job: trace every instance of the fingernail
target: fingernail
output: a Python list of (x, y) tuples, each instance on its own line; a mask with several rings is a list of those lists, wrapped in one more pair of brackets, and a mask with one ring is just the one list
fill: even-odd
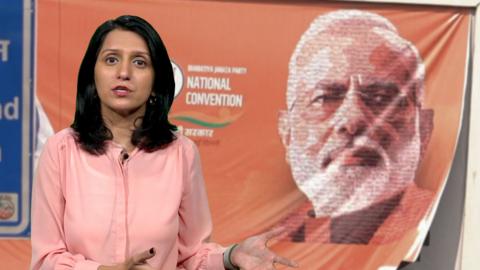
[(152, 247), (149, 251), (149, 253), (153, 255), (154, 253), (155, 255), (155, 248)]

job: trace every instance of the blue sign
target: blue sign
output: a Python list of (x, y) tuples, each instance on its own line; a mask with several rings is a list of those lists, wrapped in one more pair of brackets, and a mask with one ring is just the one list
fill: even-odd
[(32, 1), (22, 1), (0, 0), (0, 16), (2, 20), (0, 30), (0, 155), (0, 237), (28, 237), (30, 233), (30, 210), (31, 176), (32, 123), (31, 119), (32, 111), (32, 46), (33, 41), (32, 28)]

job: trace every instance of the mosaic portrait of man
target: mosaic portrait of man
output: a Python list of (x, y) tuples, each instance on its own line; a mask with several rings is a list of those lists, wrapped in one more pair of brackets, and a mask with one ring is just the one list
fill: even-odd
[(425, 67), (418, 51), (412, 43), (401, 37), (392, 23), (382, 16), (369, 12), (354, 10), (339, 10), (316, 17), (301, 37), (290, 59), (286, 99), (287, 107), (279, 114), (279, 133), (286, 150), (286, 159), (290, 166), (295, 183), (308, 199), (307, 203), (285, 218), (282, 224), (287, 228), (289, 240), (293, 242), (306, 242), (364, 244), (383, 244), (399, 239), (405, 230), (410, 229), (419, 221), (428, 209), (433, 197), (433, 192), (418, 187), (414, 180), (419, 163), (426, 148), (433, 128), (433, 110), (423, 108)]

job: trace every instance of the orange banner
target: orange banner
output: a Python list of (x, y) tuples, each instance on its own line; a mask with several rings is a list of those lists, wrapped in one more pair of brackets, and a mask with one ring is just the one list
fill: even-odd
[[(404, 261), (415, 260), (426, 236), (451, 166), (460, 126), (465, 84), (470, 13), (469, 9), (400, 5), (266, 1), (115, 1), (73, 1), (39, 1), (37, 8), (37, 54), (36, 93), (55, 131), (67, 127), (73, 119), (77, 72), (90, 37), (99, 23), (123, 14), (139, 15), (154, 25), (164, 40), (173, 62), (176, 77), (177, 95), (170, 116), (181, 132), (194, 140), (200, 149), (214, 225), (213, 240), (226, 245), (275, 226), (285, 226), (285, 234), (272, 246), (277, 252), (298, 262), (301, 269), (392, 269)], [(28, 242), (0, 241), (0, 250), (19, 244), (18, 252), (29, 257)], [(17, 260), (10, 269), (19, 269), (29, 263)]]

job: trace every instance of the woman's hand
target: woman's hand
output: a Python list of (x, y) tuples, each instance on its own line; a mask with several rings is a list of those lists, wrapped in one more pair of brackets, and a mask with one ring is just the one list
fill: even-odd
[[(144, 269), (149, 269), (148, 265), (147, 265), (146, 261), (154, 256), (155, 256), (155, 250), (156, 249), (152, 248), (151, 249), (144, 251), (140, 253), (136, 254), (125, 261), (125, 262), (111, 266), (106, 266), (102, 265), (97, 269), (100, 270), (127, 270)], [(141, 266), (146, 266), (146, 268), (144, 267)]]
[(246, 240), (238, 244), (238, 246), (231, 252), (231, 260), (233, 264), (239, 267), (243, 270), (275, 270), (275, 264), (280, 264), (295, 268), (299, 266), (295, 262), (274, 253), (267, 246), (267, 242), (274, 237), (279, 235), (285, 230), (281, 226), (280, 228), (276, 228), (261, 234), (247, 238)]

